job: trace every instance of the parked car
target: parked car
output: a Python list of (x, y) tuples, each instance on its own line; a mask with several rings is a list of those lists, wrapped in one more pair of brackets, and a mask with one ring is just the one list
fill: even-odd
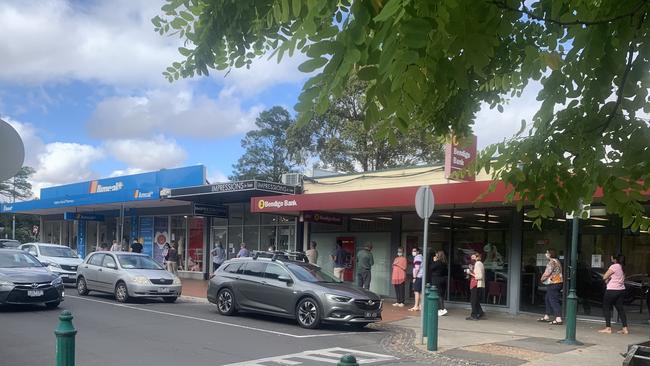
[(172, 303), (180, 296), (182, 289), (181, 281), (177, 276), (167, 271), (159, 264), (151, 258), (143, 254), (124, 252), (114, 252), (101, 251), (90, 254), (78, 268), (76, 281), (79, 295), (84, 296), (93, 291), (112, 293), (118, 302), (127, 302), (131, 297), (150, 298), (162, 298), (165, 302)]
[(18, 240), (10, 239), (0, 239), (0, 248), (18, 248), (21, 244)]
[(48, 308), (56, 308), (64, 298), (64, 288), (61, 278), (56, 274), (50, 271), (34, 257), (28, 253), (21, 250), (4, 249), (0, 251), (0, 304), (43, 304)]
[(60, 275), (64, 283), (73, 284), (76, 282), (76, 275), (77, 267), (84, 261), (78, 257), (77, 253), (67, 246), (55, 244), (43, 243), (27, 243), (20, 246), (19, 248), (28, 252), (35, 257), (37, 257), (39, 261), (48, 266), (51, 271)]
[[(647, 296), (647, 288), (650, 283), (650, 277), (646, 274), (633, 274), (625, 277), (625, 288), (624, 302), (627, 306), (637, 300), (643, 301)], [(606, 285), (603, 279), (606, 269), (594, 268), (591, 271), (591, 288), (588, 294), (589, 300), (597, 303), (601, 303), (606, 289)]]
[(306, 328), (317, 328), (322, 322), (331, 323), (344, 323), (360, 328), (370, 323), (381, 320), (382, 302), (379, 296), (367, 290), (340, 281), (324, 271), (320, 267), (284, 256), (275, 256), (271, 258), (257, 257), (232, 259), (225, 262), (215, 273), (209, 282), (207, 297), (210, 302), (216, 304), (218, 312), (223, 315), (232, 315), (240, 310), (296, 319), (300, 326)]

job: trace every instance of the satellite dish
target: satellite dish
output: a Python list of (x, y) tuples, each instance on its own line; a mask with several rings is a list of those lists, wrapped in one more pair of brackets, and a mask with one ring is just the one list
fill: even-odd
[(23, 141), (15, 129), (8, 123), (0, 119), (0, 181), (3, 181), (16, 175), (22, 167), (24, 161), (25, 153)]

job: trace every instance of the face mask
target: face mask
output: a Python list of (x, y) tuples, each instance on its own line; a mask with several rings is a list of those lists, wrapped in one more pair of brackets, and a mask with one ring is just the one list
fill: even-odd
[(418, 253), (414, 251), (412, 252), (412, 256), (415, 256), (413, 257), (417, 256)]
[(547, 253), (545, 255), (547, 259), (550, 259), (550, 255), (551, 254)]
[(397, 253), (398, 256), (402, 256), (403, 254), (403, 252), (399, 251)]

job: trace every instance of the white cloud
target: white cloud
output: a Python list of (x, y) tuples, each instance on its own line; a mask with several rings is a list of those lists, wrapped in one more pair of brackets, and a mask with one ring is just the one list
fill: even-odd
[(132, 139), (110, 140), (105, 143), (105, 150), (116, 159), (127, 164), (131, 171), (136, 171), (136, 169), (143, 171), (148, 171), (176, 167), (183, 163), (187, 157), (186, 151), (173, 140), (160, 135), (150, 139)]
[(263, 107), (257, 106), (245, 110), (241, 107), (238, 100), (222, 93), (217, 99), (212, 99), (204, 95), (196, 95), (188, 91), (180, 91), (162, 90), (158, 89), (147, 92), (144, 96), (118, 96), (106, 98), (98, 104), (87, 125), (90, 132), (94, 137), (113, 139), (146, 138), (159, 134), (171, 134), (175, 136), (185, 136), (203, 138), (212, 138), (225, 137), (246, 132), (254, 126), (254, 119)]
[(145, 0), (118, 0), (107, 2), (73, 2), (62, 0), (31, 2), (17, 1), (3, 1), (0, 5), (0, 34), (7, 35), (0, 44), (0, 79), (16, 82), (39, 83), (44, 81), (73, 79), (82, 80), (95, 80), (106, 83), (132, 85), (142, 81), (160, 84), (166, 83), (161, 73), (172, 61), (181, 58), (176, 51), (181, 42), (177, 37), (164, 37), (154, 32), (150, 19), (159, 13), (162, 2)]
[(45, 145), (44, 151), (37, 156), (37, 163), (35, 167), (36, 171), (32, 178), (35, 194), (42, 187), (88, 180), (96, 177), (96, 173), (92, 169), (93, 164), (104, 157), (103, 151), (99, 148), (89, 145), (74, 143), (55, 142)]
[[(285, 57), (280, 64), (275, 57), (269, 60), (267, 55), (255, 60), (249, 69), (244, 68), (238, 69), (233, 69), (227, 76), (223, 77), (226, 91), (236, 94), (249, 95), (254, 95), (274, 85), (281, 84), (287, 84), (302, 83), (312, 75), (298, 71), (298, 66), (307, 59), (305, 55), (299, 54), (291, 58)], [(217, 79), (223, 78), (221, 74), (216, 74)]]
[(25, 149), (25, 160), (23, 165), (32, 167), (36, 167), (38, 163), (38, 156), (45, 150), (45, 145), (42, 140), (38, 137), (36, 128), (32, 124), (20, 122), (8, 117), (2, 116), (2, 119), (9, 123), (18, 133), (23, 141)]
[(526, 120), (529, 128), (532, 122), (532, 117), (538, 110), (541, 104), (536, 98), (537, 94), (542, 87), (536, 82), (530, 84), (524, 91), (520, 98), (514, 98), (508, 104), (504, 105), (504, 112), (500, 113), (496, 108), (490, 109), (488, 105), (483, 105), (481, 110), (477, 114), (473, 128), (474, 132), (477, 136), (478, 150), (482, 149), (491, 144), (499, 142), (511, 137), (520, 129), (522, 119)]
[(142, 173), (146, 172), (145, 171), (145, 170), (138, 168), (127, 168), (125, 169), (121, 169), (115, 170), (108, 175), (108, 177), (116, 177), (128, 175), (132, 175)]
[(209, 171), (207, 179), (211, 184), (223, 182), (228, 182), (230, 181), (226, 175), (222, 172), (219, 170), (215, 169), (213, 170), (207, 170)]

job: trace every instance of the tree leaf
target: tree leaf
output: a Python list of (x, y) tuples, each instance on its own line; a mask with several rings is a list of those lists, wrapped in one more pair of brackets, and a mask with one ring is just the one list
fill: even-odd
[(381, 22), (385, 21), (390, 18), (397, 13), (397, 12), (401, 7), (401, 0), (389, 0), (384, 6), (381, 11), (373, 20), (376, 22)]
[(326, 58), (322, 57), (318, 57), (318, 58), (311, 59), (304, 62), (298, 66), (298, 69), (302, 72), (303, 72), (307, 73), (312, 72), (319, 68), (320, 68), (325, 65), (328, 61)]

